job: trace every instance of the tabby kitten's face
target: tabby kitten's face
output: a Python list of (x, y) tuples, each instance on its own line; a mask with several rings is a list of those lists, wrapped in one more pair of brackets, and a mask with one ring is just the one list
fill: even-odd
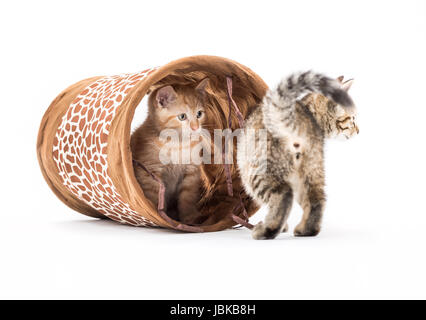
[(348, 110), (343, 108), (339, 105), (336, 105), (330, 108), (335, 120), (335, 125), (332, 131), (329, 135), (332, 137), (343, 137), (348, 139), (359, 133), (358, 127), (356, 123), (356, 116), (354, 110)]
[[(307, 95), (306, 100), (309, 105), (310, 109), (317, 119), (322, 122), (327, 138), (341, 138), (348, 139), (359, 133), (359, 130), (356, 121), (356, 111), (355, 107), (349, 109), (341, 106), (320, 94), (315, 94)], [(348, 91), (353, 83), (353, 80), (348, 80), (344, 82), (342, 76), (337, 79), (341, 84), (343, 90)]]
[(156, 93), (156, 103), (157, 105), (155, 109), (157, 119), (162, 129), (173, 129), (181, 133), (201, 133), (202, 125), (206, 122), (205, 110), (203, 103), (203, 96), (205, 88), (208, 82), (208, 79), (204, 79), (195, 88), (185, 87), (174, 88), (171, 86), (167, 86), (159, 89)]

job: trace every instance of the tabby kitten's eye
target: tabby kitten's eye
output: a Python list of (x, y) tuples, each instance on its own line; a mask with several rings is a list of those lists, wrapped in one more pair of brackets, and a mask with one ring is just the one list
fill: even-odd
[(180, 121), (182, 121), (186, 120), (187, 117), (185, 113), (181, 113), (183, 114), (180, 114), (177, 116)]
[(203, 114), (203, 111), (199, 110), (196, 115), (198, 117), (196, 118), (201, 118)]

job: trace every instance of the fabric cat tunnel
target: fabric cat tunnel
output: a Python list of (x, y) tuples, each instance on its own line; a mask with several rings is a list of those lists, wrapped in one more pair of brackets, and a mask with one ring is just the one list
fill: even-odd
[[(195, 227), (184, 225), (162, 213), (147, 199), (135, 177), (130, 144), (131, 123), (136, 109), (144, 96), (156, 88), (166, 85), (196, 83), (206, 77), (210, 78), (208, 92), (213, 107), (205, 111), (210, 122), (208, 127), (213, 133), (213, 129), (239, 128), (241, 122), (259, 103), (266, 92), (267, 87), (263, 80), (250, 69), (232, 60), (213, 56), (194, 56), (177, 60), (160, 67), (147, 69), (140, 72), (113, 76), (99, 76), (83, 80), (64, 90), (50, 105), (41, 122), (37, 143), (37, 154), (42, 173), (48, 184), (58, 198), (71, 208), (85, 215), (97, 218), (109, 218), (118, 222), (138, 226), (155, 226), (195, 232), (217, 231), (232, 227), (257, 211), (258, 207), (244, 192), (235, 163), (236, 152), (234, 152), (234, 164), (229, 165), (226, 171), (222, 164), (202, 164), (203, 192), (199, 203), (201, 223)], [(238, 108), (230, 108), (230, 102)]]

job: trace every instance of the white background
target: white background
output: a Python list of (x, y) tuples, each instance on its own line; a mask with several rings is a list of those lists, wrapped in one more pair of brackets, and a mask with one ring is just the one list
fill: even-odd
[[(324, 298), (425, 298), (426, 277), (425, 138), (426, 5), (424, 1), (134, 1), (74, 1), (2, 1), (0, 5), (0, 58), (1, 121), (0, 292), (0, 298), (167, 298), (180, 299), (229, 298), (250, 299)], [(326, 154), (328, 203), (321, 234), (313, 238), (296, 238), (289, 234), (283, 234), (273, 241), (254, 241), (247, 229), (205, 234), (186, 234), (165, 230), (137, 228), (91, 219), (72, 211), (57, 199), (43, 180), (36, 158), (36, 136), (43, 113), (59, 92), (75, 82), (88, 77), (138, 71), (196, 53), (228, 57), (249, 66), (271, 85), (292, 71), (312, 69), (334, 76), (344, 75), (356, 78), (351, 93), (359, 111), (360, 135), (349, 142), (329, 141)], [(295, 205), (290, 220), (291, 231), (301, 216), (301, 210)], [(267, 210), (263, 209), (253, 218), (254, 222), (261, 220)]]

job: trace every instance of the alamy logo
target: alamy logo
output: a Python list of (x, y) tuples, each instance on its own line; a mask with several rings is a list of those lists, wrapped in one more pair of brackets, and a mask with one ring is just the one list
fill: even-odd
[[(159, 159), (161, 163), (165, 165), (172, 164), (194, 164), (198, 165), (205, 164), (233, 164), (237, 145), (242, 149), (239, 150), (241, 158), (247, 158), (245, 154), (250, 154), (250, 151), (256, 150), (260, 157), (257, 160), (264, 162), (262, 167), (266, 169), (267, 139), (267, 130), (263, 129), (258, 130), (252, 129), (245, 130), (241, 129), (232, 130), (230, 129), (214, 129), (212, 137), (209, 131), (205, 129), (198, 130), (197, 132), (171, 129), (165, 129), (160, 132), (159, 138), (162, 145), (159, 154)], [(245, 143), (239, 143), (239, 140), (244, 138)]]

